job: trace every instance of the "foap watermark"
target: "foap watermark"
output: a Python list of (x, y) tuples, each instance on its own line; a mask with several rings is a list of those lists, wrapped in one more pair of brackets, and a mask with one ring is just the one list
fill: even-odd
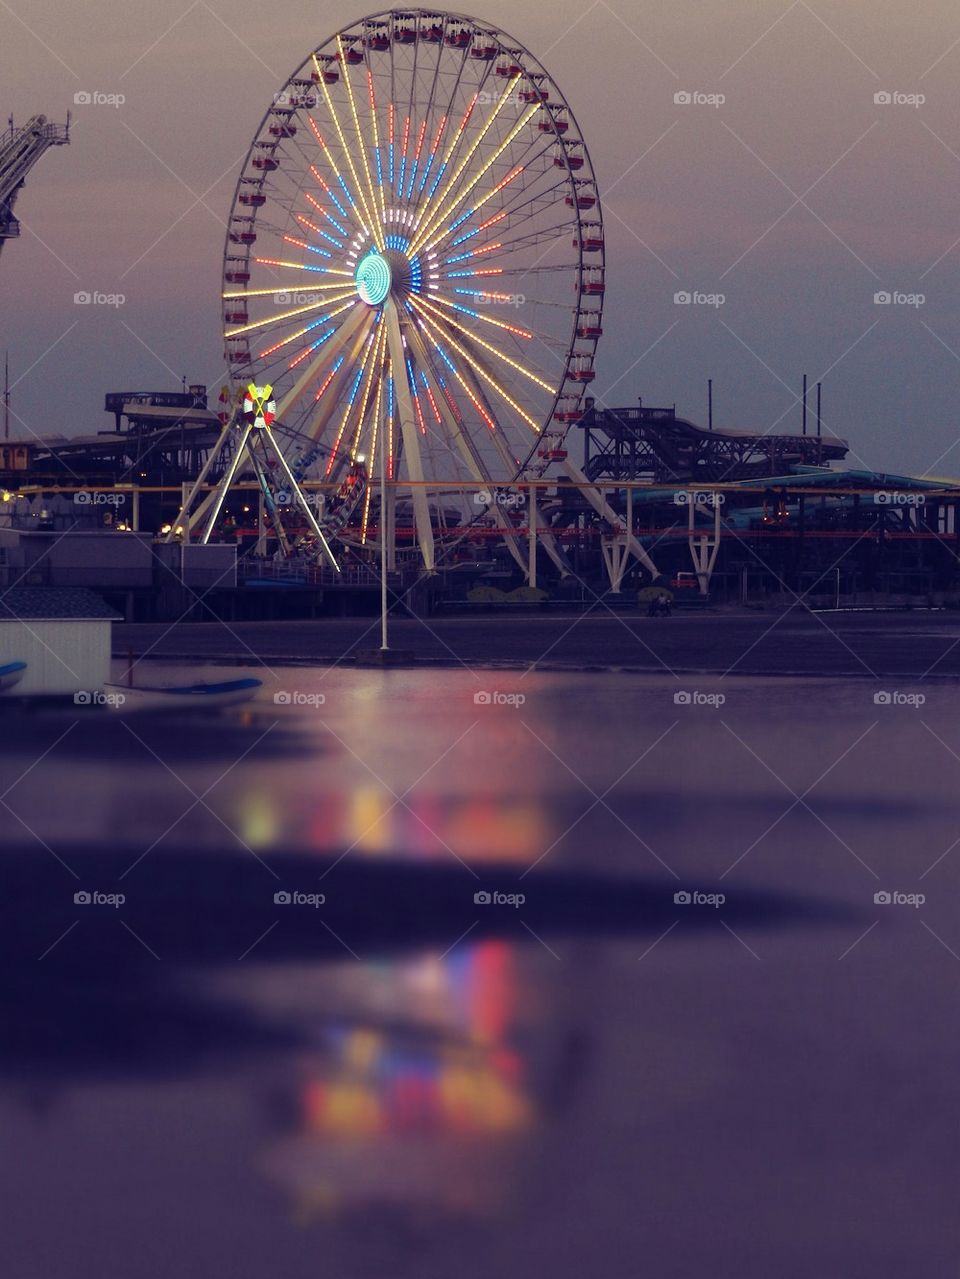
[(874, 905), (897, 905), (910, 906), (917, 909), (925, 903), (927, 897), (922, 893), (906, 893), (896, 890), (891, 891), (885, 890), (877, 890), (873, 895)]
[(912, 506), (924, 506), (926, 502), (925, 494), (895, 490), (878, 490), (873, 495), (873, 501), (875, 505)]
[(126, 503), (126, 495), (95, 490), (80, 490), (74, 494), (73, 499), (75, 505), (109, 505), (117, 507)]
[(709, 906), (717, 909), (725, 903), (727, 897), (722, 893), (709, 893), (698, 890), (676, 890), (673, 895), (674, 903), (680, 905), (698, 905)]
[(683, 706), (708, 706), (716, 708), (722, 707), (726, 701), (726, 695), (722, 693), (710, 693), (697, 690), (681, 690), (674, 693), (673, 698), (674, 705)]
[[(325, 495), (318, 493), (306, 493), (301, 490), (301, 495), (306, 505), (313, 508), (318, 512), (323, 512), (325, 505)], [(293, 491), (285, 489), (278, 489), (275, 495), (275, 501), (277, 505), (284, 506), (292, 505), (297, 498)]]
[(709, 293), (696, 290), (677, 290), (673, 296), (674, 305), (708, 306), (716, 309), (724, 305), (726, 300), (725, 294), (719, 293)]
[(124, 104), (127, 98), (121, 93), (109, 93), (97, 90), (95, 91), (78, 91), (74, 93), (73, 99), (75, 106), (109, 106), (117, 109)]
[(496, 890), (476, 890), (473, 895), (474, 903), (480, 905), (505, 905), (518, 908), (524, 904), (527, 898), (521, 893), (506, 893)]
[(493, 306), (511, 306), (517, 309), (526, 303), (526, 296), (521, 293), (502, 294), (483, 291), (475, 291), (471, 296), (473, 301), (476, 305)]
[(97, 890), (79, 890), (73, 893), (74, 905), (88, 905), (107, 906), (117, 909), (125, 904), (126, 896), (122, 893), (107, 893)]
[(725, 503), (725, 495), (721, 493), (681, 490), (677, 490), (674, 494), (673, 499), (674, 505), (681, 506), (689, 505), (714, 507), (721, 506)]
[(273, 901), (275, 905), (285, 905), (306, 906), (316, 909), (325, 904), (326, 898), (323, 893), (310, 893), (299, 890), (278, 890), (273, 893)]
[(707, 106), (716, 109), (723, 105), (726, 101), (726, 96), (722, 93), (709, 93), (698, 90), (692, 91), (681, 90), (673, 93), (673, 101), (675, 105)]
[(909, 706), (915, 708), (922, 707), (926, 701), (926, 696), (922, 693), (909, 693), (896, 690), (888, 691), (882, 690), (874, 693), (873, 698), (873, 704), (880, 706)]
[(876, 91), (873, 96), (874, 105), (883, 106), (891, 105), (898, 106), (908, 106), (916, 109), (923, 105), (927, 99), (923, 93), (907, 93), (900, 91)]
[(496, 691), (479, 691), (474, 694), (473, 699), (475, 705), (493, 705), (519, 707), (525, 704), (526, 696), (521, 693), (511, 693)]
[(127, 296), (121, 293), (108, 293), (100, 291), (79, 290), (75, 292), (73, 300), (76, 305), (110, 306), (117, 308), (125, 304)]
[(309, 306), (323, 302), (322, 296), (316, 292), (302, 291), (279, 290), (272, 295), (274, 304), (284, 306)]
[(74, 704), (78, 706), (106, 707), (119, 707), (125, 705), (126, 695), (120, 692), (106, 692), (102, 690), (82, 690), (74, 693), (73, 698)]
[(280, 706), (305, 706), (315, 708), (323, 706), (326, 700), (324, 693), (304, 692), (297, 690), (281, 690), (274, 693), (273, 698), (274, 704)]
[(916, 309), (924, 305), (926, 300), (925, 294), (921, 293), (906, 292), (895, 290), (881, 290), (874, 293), (873, 300), (875, 305), (907, 306)]
[(526, 494), (522, 492), (483, 489), (475, 493), (473, 498), (474, 504), (486, 506), (494, 505), (506, 507), (523, 507), (526, 503)]

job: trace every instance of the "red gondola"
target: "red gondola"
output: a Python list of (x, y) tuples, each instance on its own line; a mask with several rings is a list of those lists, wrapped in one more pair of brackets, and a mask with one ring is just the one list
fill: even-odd
[(384, 32), (377, 32), (366, 36), (365, 41), (368, 48), (372, 51), (376, 51), (381, 52), (389, 49), (390, 43), (388, 35)]
[(420, 38), (426, 42), (440, 44), (443, 39), (443, 30), (442, 26), (438, 24), (420, 28)]
[(319, 73), (315, 68), (311, 75), (312, 80), (316, 83), (322, 82), (328, 84), (333, 84), (338, 82), (339, 78), (339, 71), (332, 59), (324, 58), (320, 65)]
[(239, 196), (239, 203), (249, 207), (262, 207), (266, 202), (266, 196), (260, 192), (241, 192)]
[(394, 34), (394, 39), (398, 44), (409, 45), (416, 42), (417, 34), (415, 28), (407, 26), (403, 26), (395, 29)]
[(446, 44), (452, 48), (465, 49), (471, 44), (471, 36), (470, 31), (463, 29), (449, 31), (445, 38)]
[(343, 57), (348, 65), (358, 65), (363, 63), (364, 57), (362, 50), (354, 46), (350, 46), (342, 56), (339, 52), (337, 58)]
[(224, 319), (226, 323), (235, 324), (244, 324), (248, 322), (248, 312), (244, 309), (242, 310), (230, 310), (225, 312)]
[(282, 122), (269, 125), (269, 131), (272, 137), (279, 138), (290, 138), (295, 136), (297, 132), (297, 126), (289, 122)]
[(275, 171), (279, 166), (279, 162), (272, 156), (255, 156), (252, 161), (253, 167), (261, 171)]
[(480, 38), (473, 46), (471, 50), (471, 57), (476, 60), (483, 61), (492, 61), (496, 56), (498, 47), (487, 38)]

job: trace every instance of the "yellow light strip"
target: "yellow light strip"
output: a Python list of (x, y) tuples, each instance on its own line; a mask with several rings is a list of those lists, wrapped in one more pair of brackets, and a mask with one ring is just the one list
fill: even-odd
[[(275, 286), (270, 288), (224, 292), (221, 296), (223, 300), (233, 300), (272, 295), (286, 290)], [(345, 288), (341, 282), (333, 284), (317, 284), (311, 286), (311, 291), (332, 290)], [(350, 275), (350, 272), (338, 272), (338, 274)]]
[(505, 401), (533, 430), (537, 434), (541, 434), (541, 427), (476, 361), (460, 345), (452, 335), (446, 334), (434, 324), (425, 316), (420, 317), (426, 328), (438, 338), (446, 342), (486, 381), (490, 384)]
[[(296, 331), (260, 353), (259, 358), (266, 358), (290, 343), (310, 332), (316, 327), (316, 323), (313, 325), (309, 325)], [(354, 302), (350, 301), (345, 305), (331, 312), (327, 319), (331, 320), (345, 311), (352, 309)]]
[(375, 348), (369, 371), (369, 375), (364, 384), (356, 431), (350, 451), (351, 461), (355, 461), (358, 452), (363, 424), (370, 395), (375, 379), (375, 372), (383, 343), (385, 331), (385, 324), (381, 322), (373, 344)]
[[(431, 234), (438, 228), (439, 224), (447, 221), (464, 201), (483, 176), (526, 125), (539, 108), (539, 106), (533, 106), (523, 115), (501, 144), (466, 186), (461, 190), (445, 208), (439, 211), (441, 215), (439, 221), (435, 216), (431, 221), (429, 229), (425, 234)], [(431, 247), (444, 237), (442, 233), (432, 242)]]
[[(356, 299), (355, 291), (351, 289), (348, 293), (342, 293), (336, 298), (326, 298), (295, 309), (240, 326), (225, 333), (226, 338), (235, 337), (289, 318), (293, 318), (351, 296)], [(330, 314), (339, 314), (344, 310), (349, 309), (351, 303)]]
[[(382, 169), (382, 157), (380, 153), (380, 145), (376, 109), (376, 101), (372, 73), (368, 68), (368, 85), (374, 144), (374, 148)], [(382, 182), (379, 182), (378, 187), (380, 202), (380, 211), (382, 223), (386, 222), (385, 198)]]
[(424, 306), (437, 318), (442, 318), (444, 323), (467, 335), (470, 339), (515, 369), (537, 385), (552, 395), (555, 391), (554, 387), (541, 379), (520, 363), (512, 359), (497, 348), (486, 342), (469, 329), (450, 318), (442, 314), (438, 317), (433, 307), (423, 298), (412, 296), (411, 300), (418, 311)]
[[(519, 165), (478, 201), (473, 210), (474, 215), (491, 199), (525, 171), (525, 165)], [(424, 248), (423, 252), (427, 253), (441, 242), (449, 232), (445, 229), (439, 236)], [(505, 216), (508, 211), (506, 209), (496, 216), (496, 221)], [(479, 229), (484, 229), (488, 225), (492, 224), (492, 220)]]
[[(258, 264), (302, 270), (318, 273), (313, 265), (286, 261), (287, 260), (262, 259), (255, 259)], [(331, 268), (322, 268), (323, 273), (353, 278), (353, 272)], [(278, 292), (284, 290), (280, 289), (267, 290), (264, 292)], [(328, 287), (343, 287), (341, 285)]]
[[(513, 326), (478, 313), (476, 316), (477, 319), (526, 339), (532, 339), (534, 335), (530, 332), (517, 326)], [(431, 300), (442, 305), (450, 308), (456, 311), (456, 306), (437, 294), (433, 294)]]
[[(349, 398), (345, 405), (341, 421), (328, 462), (326, 473), (328, 476), (332, 471), (353, 406), (353, 402)], [(357, 385), (362, 385), (363, 378), (367, 364), (377, 343), (377, 338), (372, 332), (366, 342), (360, 369), (360, 381)]]
[[(364, 229), (371, 233), (376, 239), (378, 234), (377, 219), (371, 216), (361, 184), (355, 170), (351, 154), (347, 146), (337, 114), (334, 108), (329, 90), (321, 75), (320, 80), (321, 86), (343, 150), (352, 174), (359, 198), (363, 205), (368, 224)], [(342, 54), (342, 46), (339, 35), (337, 39), (341, 54), (341, 73), (349, 89), (349, 82), (346, 61)], [(319, 66), (315, 53), (313, 59), (319, 73)], [(325, 148), (329, 157), (329, 150)]]
[[(328, 160), (335, 176), (341, 184), (341, 191), (345, 185), (335, 160), (312, 116), (307, 116), (308, 123), (318, 143)], [(312, 174), (326, 195), (331, 196), (332, 189), (328, 185), (315, 166), (311, 164), (310, 168)], [(333, 217), (315, 200), (308, 193), (304, 192), (308, 200), (320, 211), (324, 212), (330, 221), (334, 221)], [(351, 204), (352, 213), (363, 230), (367, 229), (364, 225), (355, 206)]]
[[(438, 173), (442, 173), (449, 162), (465, 131), (477, 102), (479, 95), (475, 93), (458, 126), (452, 136), (445, 155), (438, 169)], [(419, 222), (420, 227), (424, 227), (424, 220), (432, 198), (428, 193), (427, 198), (420, 213)], [(415, 252), (412, 241), (410, 251), (411, 255)]]
[[(377, 211), (376, 195), (369, 168), (364, 139), (361, 130), (346, 59), (343, 55), (343, 46), (340, 34), (337, 33), (337, 45), (341, 55), (342, 79), (347, 90), (349, 103), (354, 122), (357, 139), (360, 145), (361, 157), (374, 212), (372, 232), (382, 252), (385, 246), (383, 228), (376, 215)], [(353, 163), (349, 152), (346, 153), (353, 173)], [(361, 189), (361, 196), (364, 200), (364, 208), (368, 208)]]

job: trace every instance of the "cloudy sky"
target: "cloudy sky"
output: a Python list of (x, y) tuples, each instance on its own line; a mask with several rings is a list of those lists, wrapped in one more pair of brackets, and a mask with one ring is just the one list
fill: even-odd
[[(609, 405), (676, 402), (679, 413), (705, 421), (707, 378), (713, 376), (717, 425), (799, 430), (801, 374), (823, 379), (825, 428), (851, 440), (853, 465), (960, 477), (960, 110), (960, 11), (952, 0), (676, 0), (668, 5), (635, 0), (486, 0), (477, 16), (504, 27), (545, 62), (579, 118), (600, 181), (606, 220), (608, 283), (595, 394)], [(311, 49), (363, 12), (320, 0), (168, 0), (163, 6), (140, 0), (0, 0), (0, 111), (21, 121), (39, 111), (58, 121), (74, 110), (71, 146), (50, 152), (33, 171), (16, 207), (24, 233), (0, 254), (0, 348), (10, 348), (14, 433), (74, 433), (108, 428), (102, 395), (112, 389), (177, 389), (180, 376), (218, 386), (223, 373), (219, 294), (223, 231), (239, 167), (270, 98)], [(72, 300), (79, 289), (124, 295), (121, 307), (77, 307)], [(676, 305), (675, 293), (722, 294), (723, 305)], [(123, 95), (123, 105), (74, 105), (75, 93)], [(898, 294), (909, 301), (878, 306), (876, 293)], [(676, 94), (700, 95), (703, 101), (676, 102)]]

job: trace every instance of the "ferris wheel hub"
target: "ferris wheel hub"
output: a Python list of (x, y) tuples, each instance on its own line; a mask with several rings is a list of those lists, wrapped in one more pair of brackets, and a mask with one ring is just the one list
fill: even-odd
[(391, 290), (393, 282), (393, 273), (389, 257), (373, 250), (361, 260), (356, 270), (355, 279), (358, 294), (361, 300), (371, 307), (378, 306), (384, 302)]

